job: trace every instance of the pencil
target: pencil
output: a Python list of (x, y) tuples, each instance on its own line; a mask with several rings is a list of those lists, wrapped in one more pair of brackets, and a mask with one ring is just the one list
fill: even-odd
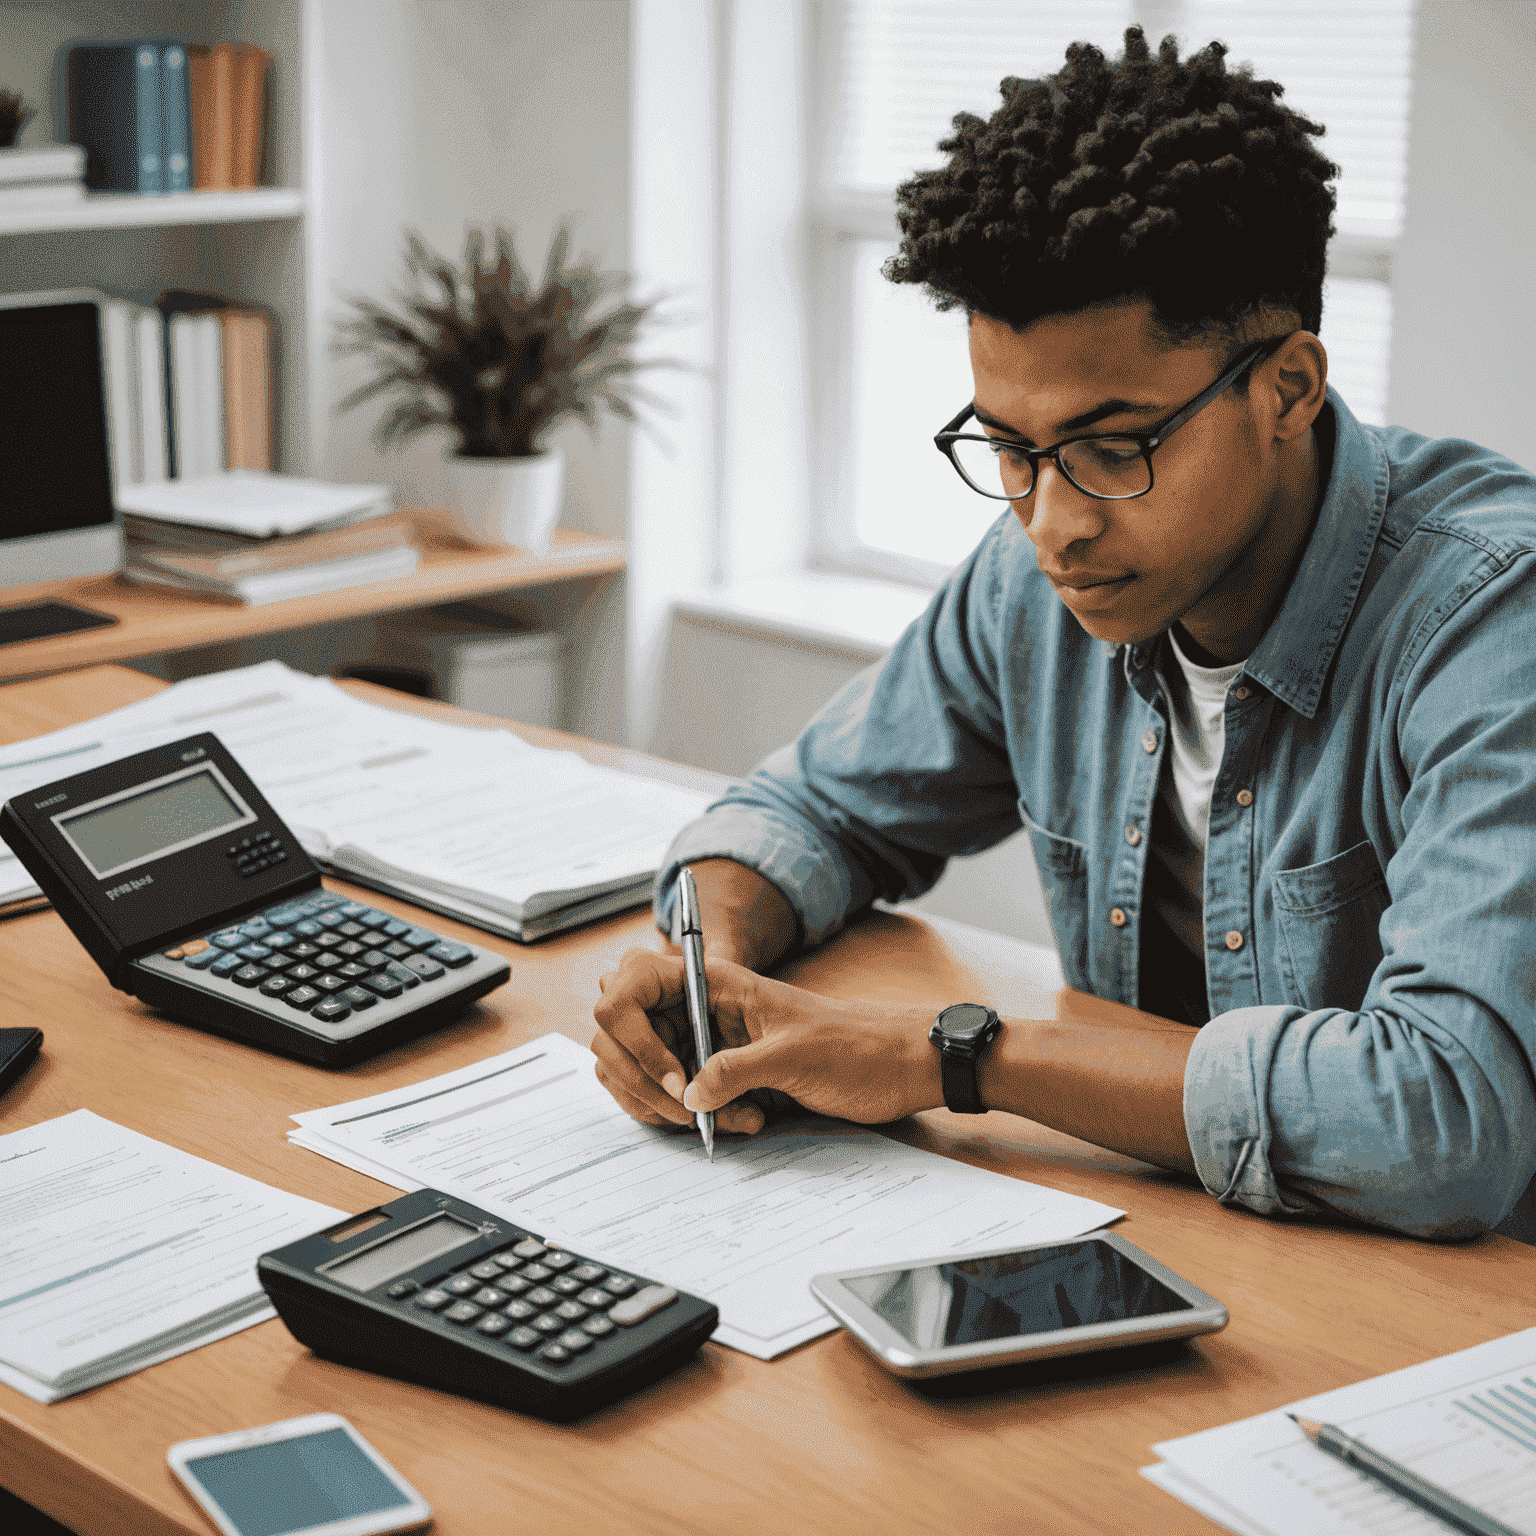
[(1447, 1491), (1420, 1478), (1408, 1469), (1334, 1426), (1287, 1414), (1320, 1449), (1373, 1478), (1469, 1536), (1521, 1536), (1502, 1522), (1471, 1507)]

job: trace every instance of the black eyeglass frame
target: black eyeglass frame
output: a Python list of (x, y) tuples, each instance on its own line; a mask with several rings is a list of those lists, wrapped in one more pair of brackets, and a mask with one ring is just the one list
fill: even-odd
[[(1047, 448), (1031, 449), (1010, 439), (960, 432), (959, 428), (974, 415), (974, 402), (970, 403), (934, 437), (934, 443), (969, 488), (986, 498), (1017, 501), (1032, 495), (1038, 479), (1038, 463), (1049, 458), (1064, 477), (1081, 492), (1097, 500), (1133, 500), (1150, 493), (1156, 480), (1150, 454), (1178, 429), (1240, 380), (1248, 371), (1273, 354), (1296, 332), (1279, 337), (1269, 338), (1244, 350), (1212, 384), (1175, 413), (1156, 433), (1091, 433), (1069, 438)], [(1060, 451), (1074, 443), (1097, 440), (1135, 442), (1147, 467), (1148, 485), (1143, 489), (1114, 497), (1083, 486), (1060, 459)], [(968, 477), (953, 453), (953, 443), (962, 440), (982, 441), (989, 444), (1004, 443), (1014, 447), (1029, 463), (1031, 482), (1028, 490), (1015, 496), (983, 490)]]

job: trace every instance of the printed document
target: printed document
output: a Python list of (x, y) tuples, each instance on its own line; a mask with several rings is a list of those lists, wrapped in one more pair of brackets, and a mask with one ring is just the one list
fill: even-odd
[(670, 1283), (716, 1303), (722, 1316), (714, 1339), (766, 1360), (838, 1326), (808, 1292), (813, 1275), (842, 1268), (1074, 1237), (1115, 1220), (1122, 1211), (906, 1146), (869, 1129), (819, 1118), (788, 1122), (750, 1138), (720, 1137), (711, 1165), (697, 1136), (672, 1134), (636, 1122), (596, 1082), (592, 1052), (556, 1033), (520, 1048), (405, 1089), (291, 1117), (300, 1125), (289, 1139), (402, 1190), (436, 1187), (582, 1253)]
[(122, 1376), (275, 1316), (255, 1275), (259, 1255), (342, 1220), (345, 1213), (280, 1191), (81, 1110), (0, 1138), (0, 1380), (45, 1404)]
[(1268, 1413), (1152, 1447), (1164, 1460), (1142, 1475), (1242, 1536), (1442, 1536), (1443, 1522), (1310, 1443), (1286, 1412), (1335, 1425), (1479, 1510), (1530, 1536), (1536, 1536), (1536, 1333), (1533, 1328), (1416, 1366), (1312, 1397)]

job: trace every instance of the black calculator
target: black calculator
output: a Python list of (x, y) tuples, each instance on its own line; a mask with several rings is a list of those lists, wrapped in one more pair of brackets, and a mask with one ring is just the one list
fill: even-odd
[(622, 1397), (682, 1364), (710, 1337), (720, 1321), (715, 1305), (632, 1271), (571, 1252), (451, 1195), (423, 1189), (261, 1257), (257, 1266), (259, 1280), (294, 1338), (321, 1356), (486, 1400), (542, 1418), (566, 1422)]
[(201, 733), (18, 795), (0, 809), (0, 833), (114, 986), (169, 1015), (209, 1030), (328, 1065), (344, 1065), (449, 1021), (510, 976), (507, 960), (323, 889), (319, 870), (215, 734)]

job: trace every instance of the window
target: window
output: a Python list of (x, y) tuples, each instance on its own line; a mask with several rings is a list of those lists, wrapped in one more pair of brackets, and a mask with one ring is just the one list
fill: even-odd
[(894, 188), (913, 170), (942, 161), (934, 147), (959, 109), (986, 115), (996, 108), (1001, 76), (1054, 73), (1070, 41), (1084, 38), (1117, 52), (1124, 27), (1139, 19), (1153, 38), (1174, 30), (1186, 51), (1218, 36), (1229, 45), (1229, 61), (1286, 83), (1286, 102), (1328, 127), (1320, 147), (1342, 168), (1321, 338), (1329, 350), (1331, 382), (1361, 420), (1384, 423), (1392, 322), (1391, 265), (1402, 220), (1414, 0), (827, 0), (818, 13), (819, 123), (812, 242), (812, 280), (821, 342), (816, 449), (822, 498), (813, 513), (813, 558), (822, 565), (924, 582), (938, 581), (974, 544), (999, 510), (967, 491), (927, 442), (972, 392), (961, 312), (937, 313), (920, 289), (888, 284), (879, 269), (895, 248)]

